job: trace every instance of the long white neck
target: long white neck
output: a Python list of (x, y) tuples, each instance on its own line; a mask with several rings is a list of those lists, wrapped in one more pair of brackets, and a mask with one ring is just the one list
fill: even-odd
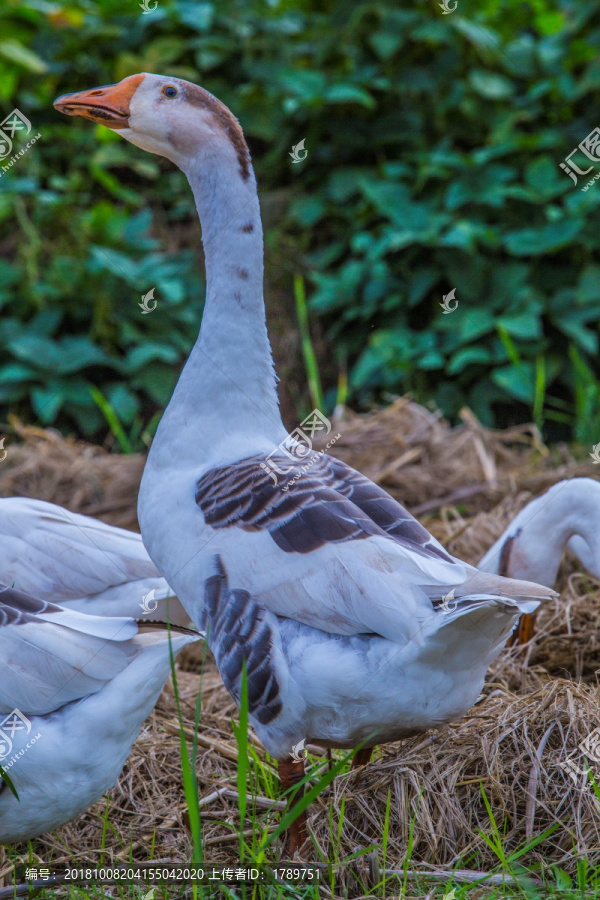
[(160, 431), (177, 428), (179, 453), (183, 450), (188, 434), (196, 457), (204, 450), (208, 453), (220, 442), (231, 444), (232, 436), (251, 444), (253, 434), (276, 446), (285, 432), (281, 420), (272, 355), (267, 331), (263, 290), (263, 235), (255, 177), (251, 168), (244, 179), (234, 150), (224, 141), (218, 153), (202, 153), (182, 166), (193, 191), (202, 228), (207, 284), (205, 307), (200, 332), (160, 426)]
[(600, 571), (600, 482), (586, 478), (577, 478), (555, 484), (547, 492), (524, 507), (499, 539), (480, 561), (479, 568), (498, 573), (502, 559), (508, 568), (501, 573), (512, 577), (521, 578), (552, 586), (555, 582), (562, 557), (567, 543), (577, 554), (586, 568), (598, 578)]

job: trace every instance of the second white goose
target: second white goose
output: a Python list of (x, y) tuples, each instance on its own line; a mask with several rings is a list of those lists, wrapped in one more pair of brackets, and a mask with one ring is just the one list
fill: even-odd
[(147, 553), (140, 534), (112, 526), (93, 518), (72, 512), (49, 502), (21, 497), (0, 498), (0, 581), (36, 597), (92, 615), (146, 617), (186, 626), (190, 619)]
[[(595, 578), (600, 579), (600, 482), (590, 478), (574, 478), (558, 482), (522, 509), (480, 561), (479, 569), (516, 578), (525, 578), (553, 588), (566, 546), (576, 554), (584, 566)], [(536, 615), (522, 615), (510, 642), (525, 644), (534, 634)]]
[(0, 844), (24, 841), (55, 828), (84, 811), (115, 783), (142, 725), (156, 703), (171, 668), (169, 641), (175, 655), (186, 645), (200, 636), (196, 633), (155, 623), (139, 625), (129, 618), (89, 616), (34, 597), (16, 589), (0, 587), (0, 762), (18, 795), (17, 799), (5, 780), (0, 780)]

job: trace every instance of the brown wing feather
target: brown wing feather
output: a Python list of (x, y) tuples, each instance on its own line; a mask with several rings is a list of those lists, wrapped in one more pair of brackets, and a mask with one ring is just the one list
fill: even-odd
[(210, 470), (197, 481), (196, 500), (209, 526), (220, 528), (236, 525), (247, 530), (267, 529), (278, 546), (286, 552), (308, 553), (326, 544), (366, 538), (377, 535), (390, 538), (414, 552), (452, 562), (452, 558), (436, 545), (427, 531), (414, 517), (382, 489), (341, 461), (323, 454), (313, 454), (309, 460), (295, 461), (284, 457), (271, 459), (283, 469), (287, 469), (288, 486), (295, 476), (301, 476), (286, 489), (286, 483), (276, 484), (262, 466), (264, 458), (257, 455), (230, 465)]

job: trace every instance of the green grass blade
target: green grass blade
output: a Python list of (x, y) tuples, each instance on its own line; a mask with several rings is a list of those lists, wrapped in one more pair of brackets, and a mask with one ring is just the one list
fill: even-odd
[(294, 275), (294, 290), (298, 320), (304, 358), (310, 394), (314, 408), (324, 411), (324, 401), (316, 357), (310, 335), (308, 313), (303, 276)]
[(243, 861), (245, 857), (244, 848), (244, 828), (247, 806), (247, 791), (249, 768), (248, 745), (248, 692), (246, 662), (244, 658), (242, 669), (239, 726), (233, 726), (238, 748), (237, 773), (237, 784), (239, 819), (240, 860)]
[[(340, 759), (312, 786), (282, 818), (279, 824), (259, 848), (262, 852), (281, 835), (303, 811), (307, 809), (316, 798), (334, 779), (344, 768), (355, 752), (351, 750), (347, 755)], [(311, 776), (311, 772), (304, 778), (293, 791), (296, 792)]]
[(545, 360), (543, 356), (536, 357), (533, 419), (538, 428), (543, 428), (545, 396), (546, 392), (546, 373)]
[[(197, 776), (195, 770), (188, 755), (186, 738), (175, 667), (175, 658), (169, 636), (169, 647), (174, 696), (180, 730), (179, 735), (181, 761), (184, 790), (188, 811), (193, 847), (192, 864), (201, 865), (203, 860), (202, 835)], [(194, 758), (194, 750), (191, 754)]]
[(0, 765), (0, 777), (18, 801), (20, 800), (18, 793), (11, 779)]
[(110, 428), (112, 433), (117, 441), (121, 450), (125, 454), (133, 454), (133, 449), (131, 443), (122, 426), (114, 409), (98, 388), (90, 387), (90, 394), (102, 412)]
[(104, 866), (104, 851), (106, 848), (106, 839), (108, 828), (109, 811), (110, 803), (110, 799), (107, 795), (105, 808), (102, 823), (102, 830), (100, 846), (101, 851), (100, 860), (100, 866)]
[(347, 362), (345, 357), (340, 360), (339, 366), (337, 390), (336, 401), (336, 409), (343, 410), (347, 404), (348, 392), (348, 385)]
[(508, 332), (502, 323), (497, 323), (497, 331), (510, 360), (515, 366), (520, 367), (522, 366), (522, 361), (517, 349)]

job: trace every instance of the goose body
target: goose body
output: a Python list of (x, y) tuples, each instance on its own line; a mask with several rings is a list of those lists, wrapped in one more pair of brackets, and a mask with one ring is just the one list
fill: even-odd
[(478, 696), (489, 664), (500, 651), (521, 612), (532, 611), (551, 590), (481, 572), (452, 557), (407, 511), (376, 485), (340, 461), (321, 453), (307, 457), (304, 444), (288, 434), (281, 421), (263, 299), (263, 239), (255, 178), (241, 127), (227, 108), (202, 88), (179, 79), (140, 73), (115, 85), (61, 97), (55, 104), (62, 112), (102, 122), (136, 145), (169, 158), (186, 174), (193, 191), (202, 226), (208, 293), (200, 333), (152, 443), (140, 490), (138, 514), (145, 545), (199, 629), (205, 631), (227, 689), (239, 700), (242, 663), (246, 659), (250, 718), (261, 740), (289, 778), (291, 749), (303, 738), (340, 748), (397, 739), (462, 716)]
[[(11, 588), (0, 589), (0, 765), (9, 776), (19, 796), (18, 801), (4, 781), (0, 781), (0, 843), (5, 844), (26, 840), (55, 828), (84, 811), (115, 783), (142, 725), (155, 704), (170, 671), (169, 633), (166, 627), (157, 624), (139, 625), (129, 618), (91, 616), (47, 602)], [(199, 639), (196, 633), (175, 629), (170, 634), (175, 656), (188, 642)]]
[(185, 626), (189, 621), (189, 617), (150, 558), (144, 546), (141, 535), (65, 509), (49, 502), (21, 497), (0, 498), (0, 580), (41, 600), (48, 600), (68, 608), (93, 615), (142, 617), (145, 596), (147, 612), (150, 618)]

